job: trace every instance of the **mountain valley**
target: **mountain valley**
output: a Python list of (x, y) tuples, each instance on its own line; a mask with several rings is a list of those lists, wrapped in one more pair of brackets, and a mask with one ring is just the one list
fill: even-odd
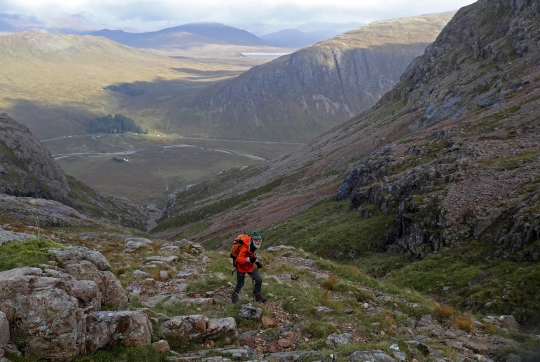
[[(509, 362), (540, 361), (540, 2), (527, 0), (480, 0), (453, 13), (395, 19), (367, 25), (277, 59), (172, 57), (154, 50), (134, 49), (100, 37), (23, 33), (0, 38), (0, 362), (73, 361), (84, 362), (246, 361)], [(236, 281), (229, 252), (235, 236), (255, 230), (264, 238), (257, 252), (265, 303), (252, 296), (252, 284), (247, 282), (235, 304), (231, 294)], [(118, 114), (133, 118), (140, 133), (89, 133), (92, 118)], [(363, 66), (372, 88), (359, 87)], [(303, 117), (320, 112), (318, 122)]]
[[(290, 153), (259, 166), (247, 169), (242, 176), (225, 174), (206, 184), (198, 185), (169, 199), (165, 216), (154, 230), (156, 236), (167, 238), (197, 237), (205, 240), (205, 245), (221, 246), (246, 226), (262, 230), (275, 245), (293, 245), (322, 256), (347, 260), (375, 276), (397, 278), (408, 271), (420, 279), (408, 281), (427, 293), (436, 293), (444, 301), (481, 313), (512, 313), (532, 328), (538, 325), (538, 286), (519, 287), (536, 278), (538, 258), (538, 128), (536, 111), (538, 99), (537, 40), (538, 4), (483, 1), (460, 10), (434, 43), (410, 65), (398, 84), (373, 107)], [(466, 255), (471, 265), (462, 268), (466, 274), (459, 277), (453, 266), (458, 255)], [(441, 270), (433, 269), (435, 285), (424, 282), (418, 270), (431, 270), (438, 259)], [(490, 287), (472, 282), (481, 275), (489, 276)], [(439, 293), (445, 283), (454, 284), (452, 293)], [(519, 300), (528, 300), (527, 304), (518, 308)], [(446, 270), (441, 259), (449, 261)]]
[[(193, 24), (152, 33), (135, 34), (112, 32), (114, 39), (138, 46), (154, 46), (154, 49), (135, 49), (101, 37), (34, 33), (20, 33), (1, 37), (0, 109), (27, 126), (46, 146), (65, 171), (109, 195), (126, 197), (139, 202), (161, 203), (166, 195), (212, 177), (223, 170), (250, 165), (274, 158), (289, 151), (373, 103), (395, 83), (407, 64), (431, 41), (450, 18), (451, 14), (395, 19), (356, 29), (334, 39), (292, 54), (298, 67), (314, 74), (325, 74), (325, 65), (318, 62), (312, 63), (314, 50), (319, 55), (335, 51), (347, 51), (339, 57), (344, 71), (357, 63), (358, 54), (366, 51), (372, 55), (361, 62), (363, 67), (371, 70), (372, 89), (352, 78), (345, 92), (322, 86), (322, 81), (334, 82), (335, 72), (331, 71), (328, 78), (299, 87), (296, 92), (316, 93), (307, 110), (309, 117), (293, 116), (297, 111), (288, 112), (270, 101), (260, 100), (254, 103), (259, 121), (254, 125), (251, 115), (240, 121), (231, 121), (228, 116), (220, 117), (213, 111), (200, 106), (215, 86), (222, 90), (228, 87), (226, 80), (242, 75), (235, 83), (244, 88), (243, 78), (263, 77), (268, 84), (280, 84), (279, 77), (272, 80), (273, 64), (283, 64), (288, 57), (282, 57), (262, 68), (256, 67), (270, 60), (262, 58), (232, 57), (235, 51), (254, 50), (277, 51), (257, 42), (252, 34), (219, 24)], [(90, 125), (93, 119), (109, 114), (129, 117), (147, 134), (100, 136), (90, 134)], [(155, 41), (154, 37), (173, 37), (184, 30), (214, 39), (197, 43), (196, 50), (186, 44), (185, 56), (176, 56), (174, 52), (163, 52), (168, 45)], [(212, 58), (200, 57), (199, 50), (207, 47), (227, 50), (230, 54), (221, 58), (217, 49)], [(129, 155), (132, 162), (119, 165), (111, 157)], [(290, 114), (277, 124), (263, 120), (280, 117), (279, 112)], [(251, 82), (260, 91), (275, 95), (256, 82)], [(382, 59), (394, 59), (381, 68), (376, 64)], [(291, 98), (291, 111), (301, 104)], [(371, 54), (366, 48), (378, 46), (379, 50)], [(395, 47), (383, 43), (396, 41), (402, 45)], [(344, 106), (337, 103), (335, 97), (346, 100)], [(316, 113), (323, 117), (316, 122), (311, 117)], [(406, 29), (412, 29), (407, 37), (400, 36)], [(254, 94), (241, 95), (245, 102)], [(227, 97), (220, 96), (220, 102), (230, 102)], [(139, 181), (126, 183), (124, 179), (135, 179)], [(371, 34), (382, 31), (378, 39)], [(279, 53), (289, 49), (277, 48)]]

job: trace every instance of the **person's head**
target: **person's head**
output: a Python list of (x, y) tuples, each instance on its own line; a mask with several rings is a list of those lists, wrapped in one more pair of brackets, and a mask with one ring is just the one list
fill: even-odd
[(255, 248), (259, 248), (261, 244), (262, 240), (262, 238), (260, 234), (258, 232), (254, 231), (251, 234), (252, 239), (251, 241)]

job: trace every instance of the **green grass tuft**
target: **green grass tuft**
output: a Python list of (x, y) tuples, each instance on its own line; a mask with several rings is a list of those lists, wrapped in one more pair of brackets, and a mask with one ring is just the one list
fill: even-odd
[(30, 266), (37, 266), (41, 264), (46, 264), (50, 259), (46, 249), (63, 247), (61, 244), (47, 239), (37, 238), (35, 239), (29, 239), (23, 242), (9, 242), (0, 246), (0, 271), (8, 270), (19, 267)]

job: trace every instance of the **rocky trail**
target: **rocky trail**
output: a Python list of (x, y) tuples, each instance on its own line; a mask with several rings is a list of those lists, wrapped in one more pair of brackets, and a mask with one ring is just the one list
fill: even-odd
[(540, 337), (518, 333), (519, 326), (512, 316), (490, 316), (482, 318), (461, 315), (457, 310), (444, 315), (436, 303), (409, 291), (396, 291), (347, 267), (308, 254), (299, 249), (283, 246), (262, 249), (263, 294), (269, 299), (266, 304), (256, 303), (250, 297), (252, 285), (247, 281), (237, 304), (231, 304), (230, 295), (235, 280), (227, 253), (206, 251), (201, 245), (186, 240), (160, 241), (114, 233), (98, 233), (92, 232), (72, 234), (4, 224), (0, 233), (1, 247), (27, 242), (39, 230), (42, 238), (56, 241), (55, 247), (39, 248), (47, 255), (48, 263), (0, 271), (0, 343), (3, 362), (10, 360), (25, 361), (31, 356), (53, 361), (67, 361), (104, 349), (153, 345), (156, 351), (169, 361), (218, 361), (241, 360), (282, 361), (348, 360), (358, 361), (521, 361), (515, 351), (525, 348), (525, 340), (540, 342)]

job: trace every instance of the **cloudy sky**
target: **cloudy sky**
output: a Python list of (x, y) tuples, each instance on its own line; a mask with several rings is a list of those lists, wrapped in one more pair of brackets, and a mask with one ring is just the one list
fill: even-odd
[(179, 0), (0, 0), (0, 13), (21, 14), (42, 18), (49, 17), (62, 13), (83, 15), (89, 21), (112, 28), (137, 29), (141, 31), (157, 30), (168, 27), (195, 22), (218, 22), (245, 29), (250, 28), (255, 29), (258, 24), (265, 24), (269, 30), (278, 30), (297, 27), (307, 23), (369, 23), (377, 20), (455, 10), (474, 2), (473, 0), (303, 0), (199, 0), (195, 1)]

